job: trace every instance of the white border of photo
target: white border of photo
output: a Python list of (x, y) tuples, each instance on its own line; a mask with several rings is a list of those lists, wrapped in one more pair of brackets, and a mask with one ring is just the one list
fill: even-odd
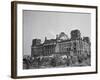
[[(54, 74), (73, 73), (91, 72), (97, 71), (96, 70), (96, 49), (95, 51), (96, 47), (96, 35), (95, 37), (96, 33), (96, 9), (91, 8), (73, 7), (63, 7), (57, 6), (53, 7), (55, 6), (35, 5), (21, 4), (17, 4), (17, 76), (26, 76), (41, 75), (47, 75)], [(36, 10), (51, 11), (70, 12), (77, 12), (86, 13), (90, 13), (91, 15), (91, 66), (77, 67), (72, 67), (58, 68), (42, 69), (29, 69), (27, 70), (23, 69), (23, 43), (22, 45), (23, 41), (23, 17), (22, 13), (23, 15), (23, 10)]]

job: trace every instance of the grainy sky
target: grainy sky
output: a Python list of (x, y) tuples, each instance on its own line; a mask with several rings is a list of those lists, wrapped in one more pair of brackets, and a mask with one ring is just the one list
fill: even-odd
[(45, 35), (48, 39), (55, 38), (57, 33), (58, 35), (61, 32), (65, 32), (68, 36), (70, 39), (70, 34), (71, 30), (78, 29), (80, 30), (82, 37), (85, 36), (86, 36), (90, 37), (91, 35), (91, 14), (83, 13), (85, 14), (81, 13), (79, 13), (67, 12), (69, 13), (65, 12), (67, 13), (63, 12), (54, 12), (40, 11), (36, 11), (24, 10), (23, 13), (23, 37), (24, 35), (23, 40), (23, 45), (24, 49), (23, 47), (24, 53), (22, 54), (26, 55), (30, 55), (31, 53), (31, 49), (32, 39), (38, 38), (42, 40), (42, 42), (44, 41), (45, 37)]

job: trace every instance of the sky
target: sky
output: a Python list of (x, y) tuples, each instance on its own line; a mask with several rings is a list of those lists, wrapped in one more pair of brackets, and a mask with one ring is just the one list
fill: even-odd
[(81, 13), (65, 12), (57, 12), (45, 11), (41, 11), (27, 10), (23, 10), (23, 51), (24, 53), (22, 54), (27, 55), (31, 55), (31, 51), (32, 39), (39, 38), (37, 39), (41, 39), (42, 43), (44, 40), (46, 36), (48, 38), (46, 39), (56, 38), (56, 34), (60, 34), (61, 32), (65, 32), (68, 36), (70, 39), (70, 33), (71, 31), (76, 29), (80, 30), (82, 38), (84, 36), (92, 37), (91, 36), (91, 14), (85, 13)]

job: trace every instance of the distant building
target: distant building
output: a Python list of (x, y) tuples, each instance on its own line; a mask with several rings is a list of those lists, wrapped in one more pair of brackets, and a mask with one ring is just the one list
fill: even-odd
[(86, 56), (90, 55), (91, 51), (90, 53), (91, 49), (91, 45), (89, 37), (83, 37), (83, 38), (82, 40), (81, 34), (79, 30), (75, 30), (71, 31), (71, 38), (67, 38), (69, 37), (63, 32), (60, 32), (62, 33), (56, 35), (56, 39), (47, 39), (45, 36), (45, 40), (42, 44), (40, 39), (33, 39), (31, 49), (31, 55), (32, 57), (39, 56), (49, 56), (53, 54), (59, 54), (64, 55), (62, 54), (69, 56)]

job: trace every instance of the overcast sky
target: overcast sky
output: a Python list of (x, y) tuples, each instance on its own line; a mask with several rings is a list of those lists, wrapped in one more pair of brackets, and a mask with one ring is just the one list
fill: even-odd
[(32, 39), (38, 38), (42, 40), (42, 42), (44, 41), (45, 37), (45, 35), (48, 39), (55, 38), (56, 38), (56, 34), (59, 34), (61, 32), (65, 32), (68, 36), (70, 39), (70, 34), (71, 30), (78, 29), (80, 30), (82, 37), (85, 36), (86, 36), (90, 37), (91, 35), (91, 15), (86, 13), (87, 14), (83, 13), (85, 14), (81, 13), (69, 13), (65, 12), (67, 13), (61, 12), (54, 12), (38, 11), (34, 11), (24, 10), (23, 13), (23, 37), (24, 35), (23, 39), (24, 55), (30, 55), (31, 53), (31, 49)]

